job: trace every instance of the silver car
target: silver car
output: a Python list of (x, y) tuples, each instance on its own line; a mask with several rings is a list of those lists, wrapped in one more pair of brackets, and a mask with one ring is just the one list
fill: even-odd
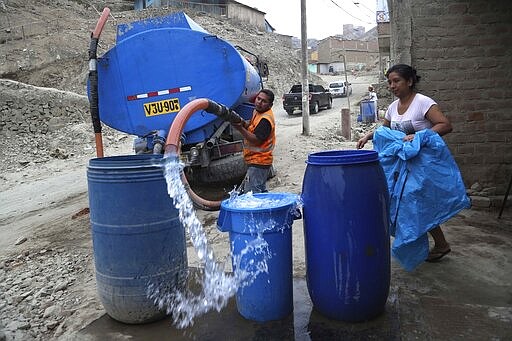
[(352, 94), (352, 90), (351, 83), (350, 83), (343, 81), (335, 81), (337, 82), (333, 82), (329, 83), (328, 88), (329, 92), (331, 93), (332, 97), (346, 97), (347, 95), (347, 86), (348, 88), (348, 94), (350, 95)]

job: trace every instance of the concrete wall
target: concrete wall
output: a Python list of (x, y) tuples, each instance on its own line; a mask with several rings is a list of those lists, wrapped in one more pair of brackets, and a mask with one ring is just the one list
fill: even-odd
[(261, 31), (265, 31), (266, 28), (265, 23), (265, 13), (255, 9), (239, 3), (235, 2), (228, 1), (228, 8), (227, 12), (228, 18), (242, 21), (250, 24), (256, 27)]
[(293, 37), (288, 35), (284, 35), (276, 33), (274, 33), (274, 36), (282, 45), (293, 49), (294, 47), (293, 41)]
[(378, 45), (377, 41), (347, 40), (334, 37), (329, 37), (318, 42), (318, 61), (324, 63), (334, 63), (343, 61), (343, 57), (339, 55), (344, 53), (346, 60), (348, 68), (361, 64), (372, 65), (377, 60), (379, 55), (378, 50)]
[(422, 78), (418, 86), (420, 92), (432, 97), (438, 102), (442, 111), (450, 118), (455, 130), (444, 137), (449, 146), (461, 170), (466, 186), (469, 187), (477, 183), (489, 189), (490, 195), (499, 195), (504, 193), (512, 173), (512, 2), (497, 0), (476, 0), (468, 1), (446, 0), (388, 0), (390, 11), (392, 31), (391, 52), (392, 65), (400, 62), (410, 64), (415, 67)]

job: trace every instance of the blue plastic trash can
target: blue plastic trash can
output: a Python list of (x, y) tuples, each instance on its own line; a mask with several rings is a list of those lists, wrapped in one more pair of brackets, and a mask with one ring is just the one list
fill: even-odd
[(374, 101), (370, 101), (364, 100), (360, 102), (360, 110), (362, 121), (363, 122), (375, 122), (376, 118), (376, 106)]
[[(259, 253), (245, 250), (247, 244), (255, 239), (259, 233), (268, 244), (271, 258), (267, 260), (268, 272), (259, 274), (251, 284), (237, 289), (236, 302), (238, 311), (244, 318), (255, 321), (262, 322), (281, 319), (286, 317), (293, 311), (292, 244), (291, 228), (294, 220), (300, 218), (300, 212), (297, 208), (299, 196), (291, 193), (260, 193), (256, 194), (245, 194), (237, 198), (238, 202), (243, 201), (245, 196), (265, 200), (265, 205), (261, 207), (242, 207), (238, 204), (234, 205), (229, 199), (222, 202), (218, 220), (218, 229), (223, 232), (229, 232), (232, 256), (232, 260), (237, 256), (242, 255), (239, 267), (244, 270), (249, 270), (255, 261), (260, 261), (264, 257)], [(236, 265), (233, 260), (233, 270), (236, 271)]]

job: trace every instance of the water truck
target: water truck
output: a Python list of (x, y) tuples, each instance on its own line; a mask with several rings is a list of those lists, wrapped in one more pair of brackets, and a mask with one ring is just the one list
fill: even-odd
[(209, 103), (188, 116), (183, 128), (174, 139), (179, 141), (180, 158), (184, 164), (187, 177), (201, 183), (218, 183), (242, 178), (246, 170), (241, 153), (243, 146), (243, 138), (229, 123), (230, 120), (242, 119), (247, 120), (252, 116), (254, 98), (263, 86), (262, 79), (268, 76), (268, 67), (259, 57), (244, 49), (207, 32), (183, 12), (117, 25), (116, 44), (100, 57), (95, 56), (100, 34), (110, 13), (109, 9), (105, 8), (92, 35), (89, 51), (89, 71), (88, 90), (98, 157), (104, 156), (101, 135), (101, 123), (120, 131), (137, 136), (134, 141), (134, 150), (136, 154), (151, 153), (163, 153), (170, 128), (177, 115), (188, 104), (195, 100), (207, 98)]

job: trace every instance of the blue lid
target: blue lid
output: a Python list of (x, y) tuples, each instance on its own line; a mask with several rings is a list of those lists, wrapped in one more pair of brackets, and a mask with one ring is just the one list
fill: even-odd
[(137, 154), (135, 155), (125, 155), (113, 156), (97, 158), (90, 159), (88, 167), (90, 169), (114, 169), (137, 168), (156, 167), (161, 168), (163, 155), (159, 154)]
[(265, 193), (245, 194), (222, 201), (221, 208), (232, 212), (262, 212), (275, 210), (297, 204), (299, 197), (297, 194), (289, 193), (276, 193), (269, 192)]
[[(292, 220), (301, 218), (300, 212), (297, 207), (299, 203), (300, 199), (299, 195), (290, 193), (258, 193), (256, 194), (246, 194), (222, 201), (219, 215), (217, 225), (220, 231), (224, 232), (231, 231), (229, 232), (247, 233), (252, 234), (258, 231), (266, 233), (282, 230), (291, 227)], [(256, 225), (264, 225), (263, 227)]]
[(308, 154), (307, 164), (316, 165), (331, 165), (354, 164), (373, 162), (378, 161), (378, 153), (373, 150), (333, 150), (329, 151), (325, 151)]

